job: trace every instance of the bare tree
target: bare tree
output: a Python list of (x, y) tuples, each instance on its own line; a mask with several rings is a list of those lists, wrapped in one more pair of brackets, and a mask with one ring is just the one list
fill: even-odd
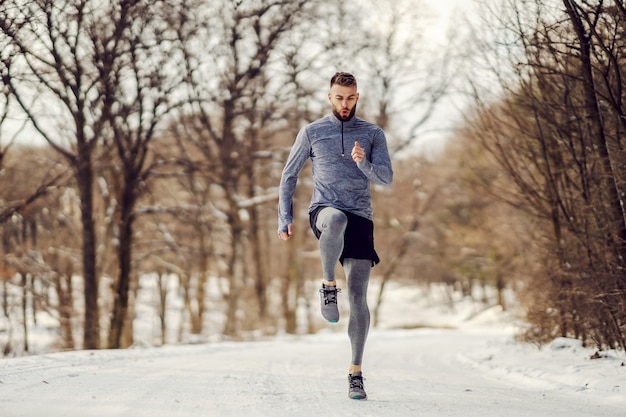
[(84, 284), (85, 314), (83, 348), (99, 348), (98, 278), (96, 274), (96, 244), (93, 211), (93, 153), (104, 132), (109, 103), (104, 101), (98, 89), (98, 74), (89, 63), (89, 35), (85, 30), (104, 15), (90, 2), (69, 0), (61, 2), (36, 1), (25, 4), (17, 1), (2, 1), (0, 25), (3, 43), (6, 47), (2, 56), (5, 69), (3, 82), (37, 131), (51, 147), (62, 155), (73, 169), (81, 198), (82, 226), (82, 263)]
[[(622, 138), (624, 130), (620, 117), (624, 100), (622, 75), (624, 55), (623, 37), (617, 35), (623, 27), (623, 16), (619, 7), (607, 7), (601, 2), (582, 2), (564, 1), (564, 12), (553, 3), (531, 2), (524, 9), (513, 3), (497, 17), (510, 36), (503, 49), (514, 60), (506, 77), (501, 77), (504, 95), (502, 103), (485, 105), (475, 120), (475, 135), (517, 186), (517, 196), (508, 195), (513, 203), (523, 207), (550, 226), (549, 244), (544, 255), (546, 274), (550, 279), (537, 289), (546, 303), (539, 303), (532, 314), (546, 338), (553, 335), (546, 323), (551, 322), (561, 335), (572, 335), (586, 342), (591, 340), (599, 346), (625, 347), (623, 265), (625, 223), (620, 195), (625, 180), (619, 162), (623, 156)], [(556, 314), (546, 314), (545, 304), (552, 305)]]
[[(271, 0), (260, 2), (216, 2), (207, 8), (207, 16), (199, 16), (207, 26), (201, 33), (210, 49), (208, 54), (201, 55), (190, 47), (185, 58), (189, 66), (188, 76), (192, 84), (190, 113), (197, 115), (192, 121), (193, 125), (181, 126), (179, 134), (204, 157), (203, 170), (208, 182), (214, 185), (212, 192), (218, 187), (224, 205), (219, 208), (225, 217), (229, 235), (228, 246), (219, 249), (226, 257), (225, 273), (228, 278), (226, 323), (224, 332), (231, 336), (237, 332), (236, 313), (241, 306), (240, 300), (245, 290), (246, 260), (251, 258), (247, 248), (258, 244), (262, 239), (258, 234), (261, 228), (254, 211), (257, 204), (274, 200), (257, 195), (264, 187), (259, 187), (262, 176), (258, 175), (258, 162), (267, 158), (266, 150), (272, 130), (269, 126), (280, 122), (276, 98), (287, 79), (280, 69), (279, 46), (301, 21), (304, 14), (314, 6), (317, 2)], [(265, 286), (268, 279), (261, 263), (264, 252), (258, 251), (251, 256), (256, 262), (254, 270), (249, 271), (256, 277), (256, 291), (262, 315), (265, 308), (264, 296)]]
[[(37, 324), (38, 312), (44, 312), (59, 322), (63, 348), (75, 348), (72, 324), (74, 317), (72, 286), (71, 280), (76, 266), (76, 255), (78, 248), (73, 239), (76, 234), (78, 217), (74, 216), (71, 209), (76, 202), (69, 196), (74, 195), (71, 183), (50, 187), (36, 199), (24, 204), (14, 204), (23, 201), (22, 196), (29, 193), (45, 177), (56, 177), (58, 172), (65, 172), (66, 168), (37, 147), (14, 146), (6, 158), (2, 176), (0, 199), (10, 202), (12, 207), (20, 207), (11, 215), (9, 220), (0, 224), (0, 233), (2, 237), (2, 278), (5, 285), (3, 292), (6, 319), (9, 323), (15, 316), (9, 307), (11, 297), (21, 291), (21, 316), (26, 310), (32, 321), (21, 319), (22, 332), (13, 331), (13, 336), (22, 335), (24, 347), (29, 347), (28, 339), (29, 327)], [(4, 346), (8, 354), (10, 343)]]
[(110, 188), (115, 193), (116, 211), (114, 226), (117, 234), (118, 266), (115, 283), (116, 293), (108, 343), (108, 347), (119, 347), (128, 304), (128, 293), (131, 273), (133, 209), (145, 174), (147, 149), (159, 123), (175, 99), (174, 89), (181, 80), (177, 74), (173, 51), (176, 40), (169, 26), (180, 18), (185, 19), (186, 3), (161, 2), (157, 4), (122, 0), (107, 2), (70, 0), (61, 2), (35, 1), (22, 8), (21, 2), (3, 2), (2, 37), (8, 48), (3, 54), (3, 64), (6, 69), (3, 81), (31, 123), (52, 148), (64, 156), (74, 171), (81, 198), (83, 233), (83, 274), (85, 285), (85, 319), (84, 348), (99, 348), (98, 279), (96, 265), (93, 182), (96, 163), (107, 162), (115, 179)]
[(132, 264), (134, 211), (138, 198), (144, 190), (144, 182), (151, 170), (148, 153), (159, 124), (164, 122), (165, 117), (176, 103), (176, 93), (183, 81), (178, 66), (178, 40), (175, 35), (177, 25), (184, 24), (191, 12), (184, 2), (169, 3), (129, 2), (122, 4), (122, 8), (113, 7), (110, 11), (111, 20), (94, 29), (95, 61), (104, 94), (103, 101), (115, 104), (109, 111), (107, 125), (111, 130), (111, 136), (106, 138), (105, 149), (114, 148), (116, 159), (110, 164), (112, 182), (110, 187), (115, 194), (116, 212), (114, 225), (116, 231), (118, 267), (115, 279), (115, 296), (108, 341), (108, 348), (121, 348), (122, 329), (132, 324), (127, 319)]
[[(454, 32), (440, 34), (445, 38), (437, 39), (428, 36), (426, 29), (435, 16), (426, 3), (416, 6), (415, 2), (385, 0), (366, 2), (368, 11), (373, 10), (372, 14), (364, 14), (362, 23), (366, 41), (358, 55), (368, 93), (364, 97), (364, 104), (376, 123), (389, 132), (390, 150), (394, 155), (406, 150), (429, 133), (428, 128), (449, 94), (455, 80), (463, 67), (458, 35)], [(368, 16), (376, 16), (377, 25), (368, 25)]]

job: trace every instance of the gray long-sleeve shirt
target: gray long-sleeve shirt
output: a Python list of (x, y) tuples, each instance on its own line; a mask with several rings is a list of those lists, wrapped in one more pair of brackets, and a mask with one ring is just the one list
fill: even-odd
[[(299, 131), (283, 171), (279, 191), (278, 221), (279, 225), (278, 232), (286, 232), (288, 224), (293, 223), (293, 198), (299, 173), (308, 159), (312, 160), (312, 173), (314, 188), (309, 208), (309, 212), (320, 206), (332, 207), (350, 212), (372, 220), (373, 211), (371, 204), (370, 182), (382, 185), (391, 185), (393, 173), (385, 136), (381, 128), (360, 118), (355, 117), (343, 122), (331, 114), (304, 127)], [(366, 157), (362, 162), (355, 163), (350, 155), (356, 141), (364, 149)]]

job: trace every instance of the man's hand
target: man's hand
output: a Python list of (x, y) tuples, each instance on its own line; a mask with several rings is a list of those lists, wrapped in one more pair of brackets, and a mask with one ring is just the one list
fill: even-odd
[(292, 235), (293, 234), (292, 229), (292, 224), (290, 223), (287, 228), (287, 232), (280, 232), (278, 235), (279, 238), (283, 240), (288, 240)]
[(351, 155), (352, 159), (357, 163), (363, 161), (365, 157), (365, 150), (361, 147), (359, 143), (355, 141), (355, 144), (352, 150)]

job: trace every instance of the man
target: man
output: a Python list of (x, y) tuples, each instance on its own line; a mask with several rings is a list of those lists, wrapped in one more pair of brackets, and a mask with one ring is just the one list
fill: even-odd
[(278, 237), (287, 241), (293, 234), (293, 198), (299, 173), (307, 160), (311, 160), (314, 186), (309, 211), (311, 228), (319, 240), (323, 277), (320, 293), (321, 311), (324, 318), (330, 322), (336, 322), (340, 319), (337, 303), (337, 289), (334, 272), (338, 261), (342, 264), (346, 277), (350, 310), (348, 332), (352, 350), (352, 362), (349, 369), (349, 397), (353, 399), (366, 399), (361, 366), (365, 343), (369, 329), (370, 317), (366, 296), (371, 267), (380, 262), (374, 246), (370, 183), (391, 185), (393, 174), (385, 136), (381, 128), (355, 116), (359, 94), (354, 76), (344, 72), (338, 72), (331, 79), (328, 97), (333, 113), (302, 128), (297, 136), (282, 174), (280, 185), (278, 214), (279, 220)]

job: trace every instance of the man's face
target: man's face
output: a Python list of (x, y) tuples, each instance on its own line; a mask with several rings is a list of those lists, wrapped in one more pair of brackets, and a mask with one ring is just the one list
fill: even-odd
[(331, 87), (330, 93), (327, 95), (331, 104), (332, 110), (336, 117), (343, 121), (346, 121), (352, 118), (356, 110), (356, 106), (359, 96), (356, 86), (343, 86), (335, 84)]

